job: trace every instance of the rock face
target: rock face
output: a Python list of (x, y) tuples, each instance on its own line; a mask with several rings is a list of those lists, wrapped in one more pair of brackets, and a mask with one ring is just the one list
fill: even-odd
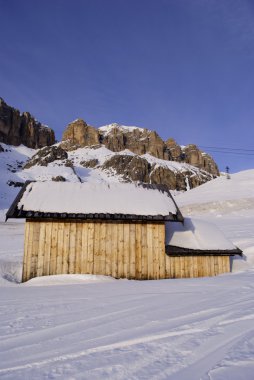
[(63, 134), (62, 140), (64, 141), (68, 141), (70, 144), (70, 146), (74, 145), (79, 146), (81, 147), (94, 145), (99, 144), (99, 135), (97, 130), (93, 127), (89, 126), (86, 122), (81, 119), (78, 119), (68, 125)]
[(100, 142), (106, 146), (106, 147), (114, 152), (119, 152), (123, 150), (127, 149), (131, 150), (134, 154), (141, 155), (147, 153), (159, 158), (164, 159), (168, 159), (168, 156), (164, 154), (164, 143), (163, 141), (156, 132), (145, 129), (130, 127), (132, 128), (126, 128), (121, 126), (117, 124), (113, 124), (106, 127), (109, 129), (104, 130), (104, 127), (99, 129), (100, 138)]
[(60, 147), (55, 146), (51, 146), (49, 147), (45, 147), (37, 152), (34, 156), (32, 156), (30, 160), (28, 160), (23, 169), (27, 169), (35, 165), (46, 166), (50, 163), (55, 161), (58, 160), (65, 160), (69, 157), (68, 156), (67, 152), (65, 151)]
[(127, 149), (137, 155), (150, 154), (155, 157), (166, 160), (181, 162), (185, 162), (197, 167), (206, 171), (214, 176), (218, 176), (219, 172), (218, 168), (212, 157), (207, 154), (202, 152), (194, 145), (189, 145), (183, 148), (178, 145), (175, 140), (171, 138), (164, 142), (156, 132), (135, 127), (126, 127), (115, 123), (97, 129), (89, 125), (81, 119), (77, 120), (69, 124), (64, 132), (61, 147), (67, 150), (72, 150), (78, 147), (91, 146), (102, 144), (111, 151), (116, 152), (120, 152)]
[(151, 164), (144, 158), (138, 156), (124, 155), (118, 154), (111, 157), (107, 160), (104, 163), (100, 168), (105, 171), (111, 174), (111, 171), (122, 177), (124, 181), (131, 182), (140, 182), (158, 185), (164, 184), (171, 190), (185, 191), (188, 188), (193, 188), (202, 184), (212, 179), (212, 175), (204, 171), (198, 170), (192, 171), (187, 169), (179, 171), (174, 171), (165, 166), (157, 164)]
[(37, 121), (27, 112), (21, 113), (17, 110), (7, 105), (1, 97), (0, 99), (0, 141), (4, 143), (16, 146), (23, 144), (31, 148), (39, 148), (51, 145), (55, 143), (55, 136), (53, 130), (43, 125)]
[(185, 157), (185, 162), (197, 167), (201, 169), (203, 169), (214, 175), (219, 175), (219, 171), (217, 166), (211, 156), (206, 153), (202, 152), (198, 149), (196, 145), (192, 144), (191, 144), (183, 148), (183, 153)]
[(135, 181), (147, 183), (149, 182), (149, 176), (151, 168), (150, 164), (144, 159), (138, 156), (122, 155), (118, 154), (113, 156), (109, 159), (102, 165), (102, 169), (107, 171), (114, 170), (114, 172), (121, 176), (124, 180), (129, 181)]

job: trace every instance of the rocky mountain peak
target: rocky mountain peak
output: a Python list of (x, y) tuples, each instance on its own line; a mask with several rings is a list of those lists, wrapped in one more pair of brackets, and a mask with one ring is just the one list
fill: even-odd
[(62, 141), (67, 141), (72, 145), (77, 145), (81, 147), (94, 145), (99, 144), (99, 134), (97, 129), (93, 127), (88, 125), (83, 119), (77, 119), (70, 123), (69, 123), (64, 131), (62, 138)]
[(28, 147), (37, 149), (42, 147), (51, 145), (55, 143), (55, 137), (53, 129), (48, 128), (39, 122), (28, 112), (20, 113), (20, 111), (10, 106), (0, 97), (0, 142), (16, 146), (22, 144)]
[(145, 128), (141, 128), (134, 126), (127, 126), (116, 123), (103, 126), (97, 129), (88, 125), (83, 119), (78, 119), (68, 125), (64, 132), (61, 145), (64, 149), (73, 150), (73, 148), (97, 145), (103, 145), (113, 152), (120, 152), (127, 149), (137, 155), (149, 154), (157, 158), (170, 161), (185, 162), (197, 167), (205, 170), (214, 176), (219, 176), (218, 168), (212, 157), (199, 150), (196, 145), (192, 144), (185, 147), (179, 146), (173, 138), (163, 141), (156, 131), (152, 131)]

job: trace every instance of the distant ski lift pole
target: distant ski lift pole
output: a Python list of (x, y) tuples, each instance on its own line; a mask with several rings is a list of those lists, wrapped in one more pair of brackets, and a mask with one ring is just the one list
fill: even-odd
[(229, 179), (231, 178), (229, 172), (229, 168), (230, 167), (226, 166), (226, 178)]

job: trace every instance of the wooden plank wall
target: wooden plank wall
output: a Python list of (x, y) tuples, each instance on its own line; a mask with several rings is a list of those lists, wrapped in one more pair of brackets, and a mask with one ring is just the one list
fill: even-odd
[(108, 275), (118, 278), (139, 279), (137, 280), (211, 276), (230, 271), (229, 256), (195, 256), (171, 257), (165, 254), (165, 227), (163, 223), (119, 223), (58, 221), (26, 221), (25, 244), (22, 281), (26, 281), (33, 277), (46, 275), (75, 273), (80, 274), (89, 274)]
[(166, 274), (165, 278), (187, 278), (200, 277), (215, 276), (219, 274), (226, 273), (230, 272), (230, 256), (217, 256), (213, 255), (201, 256), (202, 255), (194, 256), (170, 256), (166, 255)]

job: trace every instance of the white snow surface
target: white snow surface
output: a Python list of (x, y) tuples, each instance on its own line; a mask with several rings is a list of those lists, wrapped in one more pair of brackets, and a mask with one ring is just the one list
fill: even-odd
[(235, 200), (239, 200), (241, 201), (249, 199), (254, 199), (254, 169), (244, 171), (234, 174), (232, 174), (230, 180), (225, 176), (219, 177), (210, 182), (208, 182), (188, 192), (177, 197), (178, 202), (183, 206), (195, 203), (196, 204), (202, 204), (210, 202), (229, 202)]
[[(47, 379), (89, 379), (132, 380), (147, 379), (158, 380), (253, 380), (254, 366), (254, 232), (254, 203), (253, 199), (254, 170), (231, 175), (231, 190), (225, 196), (225, 177), (175, 197), (184, 215), (215, 223), (229, 240), (243, 250), (243, 258), (234, 258), (232, 262), (233, 273), (210, 278), (146, 281), (116, 280), (102, 276), (78, 275), (51, 276), (33, 279), (25, 284), (20, 284), (24, 234), (24, 223), (14, 219), (0, 225), (0, 380)], [(0, 175), (1, 195), (5, 192), (6, 198), (2, 198), (0, 206), (2, 215), (18, 189), (1, 185), (5, 183)], [(82, 172), (80, 165), (80, 170), (86, 180), (94, 183), (115, 181), (115, 178), (103, 177), (99, 171)], [(21, 153), (13, 148), (19, 158)], [(16, 178), (17, 173), (8, 173)]]
[(195, 218), (189, 218), (185, 217), (184, 223), (177, 222), (173, 223), (166, 223), (166, 245), (170, 245), (178, 247), (201, 250), (232, 250), (236, 248), (224, 235), (220, 229), (213, 223), (202, 220)]
[(24, 211), (52, 212), (61, 213), (80, 213), (85, 214), (96, 213), (150, 215), (160, 215), (167, 216), (169, 213), (176, 214), (176, 207), (172, 199), (167, 192), (162, 192), (155, 189), (146, 189), (141, 186), (136, 186), (132, 184), (112, 183), (111, 185), (107, 184), (75, 183), (55, 182), (36, 182), (28, 185), (27, 188), (18, 204), (19, 209), (23, 208)]
[(116, 123), (111, 123), (111, 124), (100, 127), (97, 129), (105, 135), (109, 134), (112, 130), (113, 129), (117, 129), (124, 132), (132, 132), (135, 130), (139, 130), (141, 133), (144, 132), (145, 129), (134, 126), (127, 126)]

